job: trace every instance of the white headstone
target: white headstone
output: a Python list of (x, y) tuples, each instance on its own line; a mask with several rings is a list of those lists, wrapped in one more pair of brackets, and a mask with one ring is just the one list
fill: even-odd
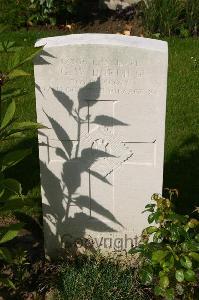
[(106, 34), (78, 34), (72, 35), (42, 39), (37, 42), (36, 46), (44, 45), (42, 53), (35, 61), (35, 75), (37, 114), (38, 121), (49, 128), (39, 131), (39, 151), (44, 223), (45, 245), (47, 254), (51, 256), (56, 255), (58, 249), (65, 247), (66, 243), (78, 239), (91, 237), (96, 247), (119, 250), (131, 248), (131, 244), (135, 244), (142, 230), (147, 224), (147, 216), (141, 213), (153, 193), (161, 193), (162, 189), (166, 100), (168, 55), (166, 42), (145, 38)]

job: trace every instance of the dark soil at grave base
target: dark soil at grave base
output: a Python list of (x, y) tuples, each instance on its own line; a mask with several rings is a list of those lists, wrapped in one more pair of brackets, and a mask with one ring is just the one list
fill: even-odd
[(114, 34), (119, 33), (123, 34), (125, 30), (126, 31), (129, 31), (130, 35), (139, 36), (143, 36), (144, 34), (143, 28), (141, 24), (141, 21), (137, 20), (132, 20), (128, 21), (120, 19), (116, 19), (112, 17), (106, 20), (102, 20), (98, 19), (93, 22), (91, 22), (87, 24), (80, 23), (78, 24), (77, 22), (77, 28), (74, 33), (107, 33)]
[(28, 30), (32, 30), (39, 29), (48, 31), (53, 30), (60, 30), (60, 33), (72, 34), (73, 33), (94, 33), (125, 34), (124, 31), (129, 31), (130, 36), (144, 36), (144, 30), (141, 17), (140, 17), (137, 9), (136, 8), (128, 15), (128, 10), (123, 12), (108, 12), (100, 14), (94, 14), (82, 20), (70, 20), (66, 26), (61, 24), (56, 26), (46, 25), (28, 27)]

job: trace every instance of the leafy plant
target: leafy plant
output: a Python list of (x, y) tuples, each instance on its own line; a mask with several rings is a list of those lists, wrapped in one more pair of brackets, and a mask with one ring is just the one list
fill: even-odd
[[(12, 210), (13, 212), (23, 207), (26, 203), (26, 199), (22, 193), (22, 185), (15, 179), (6, 177), (5, 172), (11, 167), (17, 164), (31, 153), (31, 149), (18, 150), (6, 152), (3, 152), (3, 144), (7, 142), (10, 139), (19, 138), (23, 137), (26, 131), (44, 127), (40, 124), (28, 121), (26, 122), (18, 122), (15, 116), (16, 104), (14, 98), (18, 92), (12, 89), (7, 91), (6, 93), (3, 93), (3, 87), (14, 79), (23, 76), (30, 76), (20, 67), (32, 59), (41, 49), (33, 49), (32, 53), (20, 61), (17, 53), (20, 49), (16, 49), (14, 43), (9, 41), (7, 42), (1, 42), (0, 46), (1, 56), (3, 52), (5, 60), (9, 61), (9, 57), (14, 58), (7, 65), (8, 69), (0, 70), (0, 143), (1, 147), (0, 158), (0, 213)], [(19, 222), (19, 223), (0, 228), (0, 260), (7, 264), (14, 263), (15, 258), (10, 250), (6, 246), (6, 244), (17, 236), (19, 231), (22, 229), (24, 224)], [(1, 284), (14, 288), (14, 284), (7, 276), (1, 276), (0, 279)]]
[(33, 22), (34, 23), (49, 23), (53, 25), (55, 24), (55, 14), (56, 8), (54, 2), (54, 0), (30, 0), (31, 4), (30, 3), (31, 15), (29, 21)]
[(30, 0), (31, 4), (30, 6), (31, 14), (29, 21), (30, 21), (34, 23), (40, 23), (44, 24), (45, 23), (53, 25), (58, 24), (65, 24), (70, 16), (75, 15), (77, 14), (78, 8), (82, 1), (80, 0)]
[(154, 286), (154, 292), (156, 296), (161, 296), (168, 300), (175, 299), (180, 296), (183, 299), (196, 299), (197, 278), (199, 270), (199, 221), (186, 215), (182, 215), (175, 213), (172, 201), (172, 196), (175, 192), (171, 190), (169, 192), (170, 196), (168, 200), (157, 194), (153, 194), (152, 199), (153, 203), (146, 205), (145, 212), (149, 212), (148, 221), (151, 225), (145, 229), (142, 234), (142, 238), (140, 243), (137, 247), (130, 250), (131, 253), (139, 252), (141, 257), (140, 266), (140, 279), (144, 285)]

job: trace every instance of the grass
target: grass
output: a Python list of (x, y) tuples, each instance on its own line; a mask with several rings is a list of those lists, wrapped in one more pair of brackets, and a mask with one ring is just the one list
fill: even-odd
[[(176, 188), (179, 190), (180, 200), (179, 206), (183, 211), (192, 210), (194, 206), (198, 205), (199, 185), (198, 173), (199, 169), (199, 130), (198, 126), (199, 110), (198, 102), (199, 86), (199, 82), (198, 78), (199, 74), (199, 40), (192, 38), (185, 39), (173, 38), (167, 39), (169, 46), (169, 64), (168, 87), (166, 127), (165, 154), (164, 187)], [(24, 192), (29, 194), (31, 197), (36, 198), (40, 201), (40, 187), (38, 157), (37, 142), (36, 134), (30, 134), (27, 139), (20, 142), (17, 147), (32, 147), (32, 155), (27, 158), (16, 167), (10, 170), (10, 175), (21, 181)], [(17, 99), (17, 115), (20, 120), (36, 120), (34, 85), (34, 78), (32, 76), (17, 80), (14, 87), (20, 88), (24, 91), (25, 95)], [(37, 39), (47, 36), (60, 35), (64, 33), (53, 31), (30, 31), (22, 30), (15, 32), (5, 32), (0, 35), (1, 40), (12, 40), (16, 41), (16, 45), (24, 47), (24, 52), (29, 50), (34, 44)], [(33, 66), (29, 63), (26, 67), (26, 71), (33, 73)]]
[(199, 82), (198, 78), (199, 74), (199, 40), (191, 38), (187, 39), (181, 39), (173, 38), (168, 40), (169, 48), (169, 62), (168, 85), (167, 110), (166, 123), (165, 156), (164, 179), (164, 187), (177, 188), (179, 192), (179, 199), (177, 205), (180, 211), (184, 213), (191, 212), (195, 206), (199, 206), (198, 196), (199, 192), (199, 129), (198, 125), (199, 113), (198, 97), (199, 93)]
[(108, 259), (104, 260), (98, 260), (84, 261), (80, 259), (71, 264), (63, 266), (60, 275), (58, 288), (59, 294), (59, 299), (66, 299), (70, 300), (74, 299), (89, 300), (117, 300), (121, 299), (130, 300), (146, 300), (153, 299), (149, 293), (149, 289), (144, 289), (140, 283), (135, 269), (130, 266), (122, 267), (118, 264), (116, 264)]

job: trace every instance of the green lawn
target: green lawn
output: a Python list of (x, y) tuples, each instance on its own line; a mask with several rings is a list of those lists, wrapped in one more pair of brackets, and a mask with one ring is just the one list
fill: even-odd
[[(172, 38), (167, 40), (169, 45), (169, 63), (168, 86), (167, 109), (166, 127), (165, 158), (164, 187), (178, 188), (180, 197), (178, 201), (178, 207), (184, 211), (188, 209), (191, 210), (193, 206), (198, 205), (199, 187), (199, 126), (198, 128), (199, 112), (198, 98), (199, 92), (199, 40), (191, 38), (186, 39)], [(40, 196), (39, 167), (38, 162), (37, 139), (35, 134), (31, 134), (27, 139), (19, 143), (20, 147), (28, 146), (33, 148), (32, 155), (11, 170), (9, 175), (14, 176), (22, 182), (24, 192), (39, 200)], [(34, 84), (33, 76), (18, 80), (15, 86), (20, 85), (20, 88), (24, 90), (25, 95), (17, 99), (17, 116), (22, 120), (30, 120), (34, 121), (36, 118), (35, 107)], [(5, 32), (0, 35), (0, 40), (7, 40), (16, 41), (17, 46), (24, 46), (24, 51), (28, 51), (38, 38), (55, 35), (60, 35), (64, 33), (49, 31), (29, 31), (24, 30), (16, 32)], [(30, 63), (26, 68), (29, 72), (33, 72), (33, 68)]]
[(169, 51), (169, 63), (168, 86), (167, 108), (166, 125), (165, 156), (164, 187), (177, 188), (179, 192), (178, 206), (183, 212), (192, 211), (193, 207), (199, 206), (199, 200), (198, 198), (199, 192), (199, 128), (198, 124), (199, 118), (199, 79), (199, 40), (190, 38), (188, 39), (176, 39), (168, 39)]

